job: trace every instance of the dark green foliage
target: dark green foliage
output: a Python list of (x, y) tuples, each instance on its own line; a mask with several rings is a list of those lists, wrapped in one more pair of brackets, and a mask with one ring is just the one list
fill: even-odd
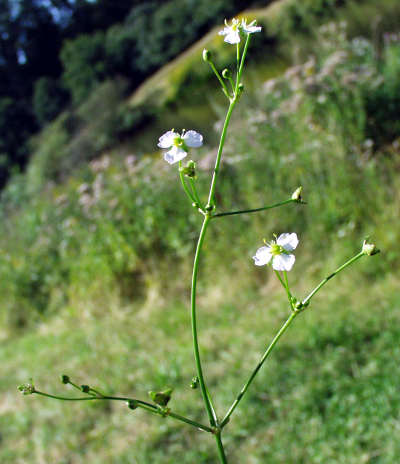
[(64, 70), (62, 78), (65, 85), (70, 91), (73, 103), (78, 104), (84, 101), (97, 84), (104, 80), (106, 74), (105, 49), (105, 34), (99, 31), (92, 35), (82, 35), (74, 40), (67, 40), (62, 48), (60, 56), (63, 64)]
[(386, 57), (382, 66), (382, 72), (384, 79), (370, 92), (366, 96), (367, 126), (368, 135), (377, 142), (378, 147), (394, 140), (400, 133), (400, 123), (399, 119), (400, 111), (400, 47), (396, 46), (400, 40), (400, 34), (386, 34), (384, 48), (383, 52)]
[(33, 98), (33, 102), (34, 112), (37, 123), (41, 126), (43, 126), (54, 119), (62, 110), (67, 100), (66, 91), (60, 87), (59, 82), (55, 79), (47, 76), (39, 79), (35, 82), (35, 86)]

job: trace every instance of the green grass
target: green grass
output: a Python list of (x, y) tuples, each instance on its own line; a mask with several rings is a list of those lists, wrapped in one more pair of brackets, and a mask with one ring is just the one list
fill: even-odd
[[(199, 391), (189, 389), (190, 378), (194, 375), (190, 340), (186, 329), (188, 324), (187, 301), (163, 307), (130, 307), (114, 312), (104, 307), (101, 319), (84, 313), (73, 315), (65, 313), (28, 335), (4, 345), (1, 353), (2, 375), (2, 390), (7, 393), (1, 416), (4, 445), (0, 454), (2, 462), (15, 462), (18, 458), (31, 462), (117, 462), (216, 462), (212, 440), (203, 432), (138, 411), (129, 411), (123, 403), (76, 404), (58, 402), (36, 396), (22, 397), (16, 390), (15, 385), (33, 375), (37, 389), (54, 394), (80, 395), (58, 382), (59, 373), (66, 373), (79, 385), (84, 383), (111, 394), (133, 396), (146, 400), (147, 390), (174, 387), (175, 391), (171, 403), (172, 410), (205, 422)], [(394, 296), (396, 281), (389, 278), (372, 285), (362, 298), (357, 290), (364, 279), (344, 277), (331, 285), (331, 289), (305, 312), (297, 318), (261, 372), (248, 397), (234, 414), (224, 434), (231, 462), (359, 462), (373, 456), (376, 463), (395, 463), (399, 452), (397, 438), (399, 402), (397, 392), (400, 373), (397, 367), (399, 327), (398, 297)], [(268, 281), (257, 292), (227, 289), (213, 308), (206, 304), (214, 294), (212, 289), (204, 294), (205, 301), (200, 307), (201, 342), (209, 385), (221, 414), (226, 411), (269, 342), (289, 312), (281, 290)], [(300, 269), (293, 275), (302, 295), (308, 278)], [(265, 298), (265, 292), (275, 299)]]

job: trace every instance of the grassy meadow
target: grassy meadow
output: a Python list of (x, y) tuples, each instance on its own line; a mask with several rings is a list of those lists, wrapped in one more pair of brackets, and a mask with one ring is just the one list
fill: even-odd
[[(221, 218), (211, 222), (200, 267), (198, 290), (199, 336), (205, 376), (219, 415), (224, 416), (269, 344), (291, 312), (285, 294), (271, 267), (255, 267), (252, 256), (263, 243), (284, 232), (296, 232), (299, 238), (295, 265), (289, 275), (292, 294), (303, 300), (319, 282), (360, 251), (366, 235), (382, 250), (377, 256), (364, 257), (326, 284), (283, 336), (224, 431), (223, 438), (229, 462), (251, 464), (398, 464), (400, 453), (400, 343), (399, 241), (400, 169), (400, 34), (391, 32), (372, 39), (349, 38), (343, 20), (308, 30), (315, 45), (312, 55), (296, 60), (288, 69), (265, 81), (256, 73), (247, 77), (255, 88), (243, 95), (229, 129), (217, 191), (218, 212), (261, 207), (288, 199), (300, 185), (307, 205), (293, 203), (261, 213)], [(105, 113), (72, 143), (66, 143), (78, 115), (64, 114), (32, 143), (37, 152), (25, 174), (16, 174), (3, 194), (0, 209), (1, 328), (0, 333), (0, 462), (6, 464), (128, 464), (217, 463), (218, 457), (212, 436), (169, 418), (128, 409), (124, 402), (60, 402), (36, 395), (22, 396), (16, 388), (32, 377), (38, 391), (77, 398), (81, 393), (60, 383), (59, 374), (67, 374), (76, 385), (87, 384), (104, 394), (148, 400), (148, 391), (174, 388), (171, 411), (207, 423), (200, 390), (188, 387), (196, 374), (190, 332), (190, 271), (202, 217), (192, 206), (182, 190), (176, 165), (168, 166), (157, 149), (153, 153), (134, 152), (132, 142), (114, 143), (112, 125), (123, 120), (116, 103), (124, 99), (114, 82), (102, 86)], [(197, 161), (197, 190), (205, 199), (212, 173), (223, 108), (218, 99), (213, 135), (204, 134), (205, 145), (189, 154)], [(93, 112), (89, 101), (79, 109), (80, 120), (89, 120)], [(84, 164), (77, 162), (86, 139), (91, 152)]]

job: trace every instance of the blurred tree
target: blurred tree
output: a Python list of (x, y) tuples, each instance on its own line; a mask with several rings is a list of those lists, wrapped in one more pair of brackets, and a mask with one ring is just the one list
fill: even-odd
[(92, 35), (84, 34), (73, 40), (66, 40), (60, 54), (64, 69), (62, 77), (64, 83), (71, 93), (73, 103), (78, 104), (88, 97), (91, 91), (100, 82), (106, 77), (105, 40), (105, 35), (101, 30)]
[(35, 82), (33, 100), (33, 104), (34, 114), (37, 122), (41, 127), (53, 120), (61, 111), (68, 100), (67, 92), (61, 87), (58, 80), (51, 77), (45, 76), (40, 78)]

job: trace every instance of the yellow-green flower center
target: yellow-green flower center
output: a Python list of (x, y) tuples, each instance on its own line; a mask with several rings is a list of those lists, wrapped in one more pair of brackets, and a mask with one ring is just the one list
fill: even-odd
[(173, 145), (178, 147), (182, 145), (183, 143), (183, 139), (181, 137), (177, 137), (173, 139)]
[(270, 251), (273, 256), (281, 254), (283, 250), (283, 248), (282, 246), (275, 243), (270, 246)]

